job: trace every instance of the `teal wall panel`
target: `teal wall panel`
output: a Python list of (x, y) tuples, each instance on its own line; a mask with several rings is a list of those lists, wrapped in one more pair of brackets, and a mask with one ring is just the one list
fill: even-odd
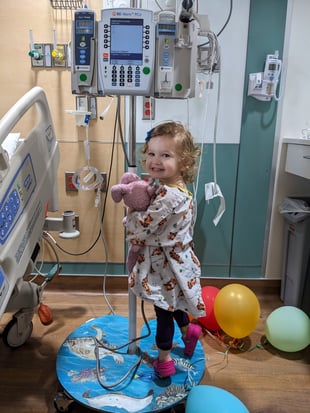
[(238, 158), (238, 145), (230, 144), (217, 144), (216, 149), (217, 175), (217, 181), (225, 198), (226, 210), (217, 226), (214, 225), (213, 220), (218, 210), (220, 198), (216, 197), (209, 201), (205, 201), (204, 190), (205, 183), (213, 182), (213, 145), (206, 145), (204, 149), (202, 165), (199, 180), (197, 198), (198, 213), (195, 228), (195, 248), (201, 262), (202, 268), (202, 272), (204, 276), (220, 276), (225, 277), (229, 276), (233, 220), (233, 208), (235, 195), (237, 162)]
[(259, 1), (251, 1), (249, 26), (247, 59), (245, 80), (244, 103), (238, 160), (238, 166), (234, 215), (233, 246), (232, 250), (230, 275), (236, 277), (258, 277), (262, 275), (262, 267), (266, 217), (267, 212), (276, 120), (277, 102), (273, 100), (269, 102), (263, 102), (247, 96), (248, 73), (263, 71), (266, 54), (272, 53), (277, 49), (282, 57), (287, 4), (286, 0), (261, 0)]
[[(89, 262), (61, 262), (61, 270), (60, 275), (65, 276), (65, 275), (84, 276), (96, 276), (113, 275), (117, 276), (126, 274), (126, 267), (124, 263), (110, 263), (106, 266), (104, 262), (100, 263), (96, 262), (91, 263)], [(53, 263), (45, 262), (40, 270), (43, 274), (47, 274), (52, 269)], [(41, 263), (38, 263), (38, 267)]]

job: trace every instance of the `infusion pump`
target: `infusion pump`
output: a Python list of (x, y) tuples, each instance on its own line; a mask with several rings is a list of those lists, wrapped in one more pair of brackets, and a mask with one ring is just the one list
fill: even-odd
[(195, 93), (196, 70), (197, 58), (197, 27), (194, 20), (187, 22), (175, 22), (175, 13), (167, 11), (159, 12), (158, 21), (156, 28), (156, 62), (155, 79), (154, 96), (161, 98), (189, 98), (194, 97)]
[(143, 9), (125, 8), (120, 8), (116, 9), (103, 9), (101, 12), (101, 21), (98, 22), (98, 95), (108, 94), (123, 95), (150, 95), (152, 91), (154, 75), (155, 47), (155, 30), (152, 11)]
[(87, 93), (92, 94), (97, 94), (97, 64), (96, 60), (97, 56), (96, 49), (96, 35), (97, 23), (95, 17), (95, 12), (86, 8), (75, 10), (73, 25), (72, 23), (72, 37), (71, 46), (72, 54), (71, 77), (71, 88), (73, 94), (83, 94)]
[(177, 20), (174, 12), (164, 11), (159, 14), (155, 23), (153, 11), (139, 8), (109, 8), (101, 10), (101, 20), (97, 22), (93, 11), (85, 8), (76, 10), (72, 27), (72, 81), (72, 94), (88, 94), (97, 96), (112, 95), (122, 95), (153, 96), (157, 98), (185, 98), (194, 97), (195, 93), (197, 54), (197, 38), (198, 34), (197, 25), (194, 19), (185, 22)]

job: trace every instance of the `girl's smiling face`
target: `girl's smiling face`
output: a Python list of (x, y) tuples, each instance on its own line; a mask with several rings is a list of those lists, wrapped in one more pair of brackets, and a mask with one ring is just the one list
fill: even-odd
[(178, 153), (178, 140), (168, 135), (163, 135), (161, 136), (156, 136), (151, 138), (148, 143), (148, 148), (146, 154), (146, 161), (145, 166), (147, 171), (153, 179), (158, 179), (163, 184), (172, 184), (184, 186), (184, 181), (182, 177), (182, 167), (179, 154)]

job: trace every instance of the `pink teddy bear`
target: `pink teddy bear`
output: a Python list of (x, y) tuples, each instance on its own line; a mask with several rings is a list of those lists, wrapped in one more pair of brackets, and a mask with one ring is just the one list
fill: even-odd
[[(129, 208), (136, 211), (143, 211), (147, 209), (156, 190), (156, 186), (152, 185), (138, 177), (135, 173), (127, 172), (122, 177), (120, 183), (112, 186), (111, 191), (112, 200), (117, 203), (123, 200), (125, 205)], [(128, 252), (127, 261), (127, 266), (130, 274), (138, 258), (140, 247), (139, 245), (131, 245)], [(123, 223), (125, 223), (126, 218), (124, 218)]]

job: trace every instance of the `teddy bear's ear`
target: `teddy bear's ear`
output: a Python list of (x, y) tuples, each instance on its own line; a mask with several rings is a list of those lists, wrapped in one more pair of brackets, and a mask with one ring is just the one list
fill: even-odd
[(113, 200), (113, 201), (117, 203), (121, 201), (123, 197), (122, 188), (121, 190), (121, 185), (113, 185), (111, 189), (111, 196)]
[(129, 172), (125, 172), (122, 177), (121, 180), (121, 184), (128, 184), (132, 182), (138, 181), (141, 179), (135, 173)]

